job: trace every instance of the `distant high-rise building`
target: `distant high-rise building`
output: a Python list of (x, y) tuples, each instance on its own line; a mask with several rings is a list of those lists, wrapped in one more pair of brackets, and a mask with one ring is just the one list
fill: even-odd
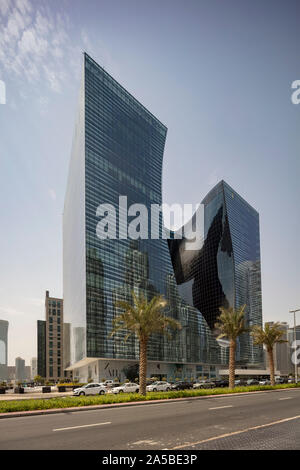
[(3, 381), (8, 379), (8, 372), (7, 368), (8, 364), (8, 330), (9, 322), (5, 320), (0, 320), (0, 381), (2, 380)]
[(46, 378), (46, 321), (42, 320), (38, 320), (37, 323), (37, 375), (42, 376), (40, 377)]
[[(282, 335), (281, 339), (285, 341), (284, 343), (275, 343), (273, 350), (274, 364), (275, 370), (277, 370), (281, 376), (286, 376), (292, 372), (291, 358), (290, 347), (288, 340), (289, 327), (288, 323), (284, 322), (279, 322), (279, 326), (281, 331), (282, 331)], [(265, 355), (266, 363), (266, 367), (269, 368), (268, 354)], [(274, 325), (274, 322), (266, 322), (265, 324), (270, 326)]]
[(38, 320), (37, 326), (38, 332), (38, 349), (37, 353), (38, 371), (38, 375), (40, 375), (48, 380), (56, 381), (64, 377), (63, 358), (63, 333), (64, 329), (63, 324), (63, 299), (51, 297), (49, 295), (49, 291), (46, 291), (45, 302), (45, 312), (46, 320), (44, 321)]
[(31, 379), (33, 379), (38, 375), (37, 368), (37, 358), (35, 357), (31, 359)]
[(16, 367), (14, 366), (7, 366), (7, 381), (10, 382), (11, 382), (15, 381), (16, 369)]
[(15, 378), (16, 382), (24, 382), (26, 379), (25, 360), (20, 357), (17, 357), (15, 360)]

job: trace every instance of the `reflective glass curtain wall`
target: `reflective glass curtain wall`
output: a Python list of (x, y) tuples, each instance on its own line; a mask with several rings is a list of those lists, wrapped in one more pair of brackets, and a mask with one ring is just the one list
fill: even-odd
[[(247, 326), (262, 325), (262, 309), (261, 286), (259, 220), (259, 214), (225, 182), (221, 180), (208, 194), (203, 200), (196, 214), (185, 227), (188, 233), (189, 228), (195, 229), (195, 217), (199, 216), (201, 221), (200, 234), (201, 241), (197, 249), (190, 251), (185, 249), (186, 240), (169, 240), (170, 251), (177, 282), (181, 296), (191, 305), (197, 308), (202, 314), (210, 328), (214, 332), (216, 322), (220, 313), (219, 307), (233, 307), (237, 308), (246, 304), (245, 315)], [(254, 346), (250, 333), (246, 333), (238, 339), (237, 355), (236, 359), (241, 366), (261, 366), (263, 362), (262, 347)]]
[[(150, 299), (156, 293), (164, 294), (169, 303), (166, 314), (178, 319), (183, 326), (182, 330), (173, 334), (172, 341), (157, 335), (149, 343), (148, 354), (150, 360), (171, 362), (176, 367), (180, 368), (182, 364), (200, 362), (215, 364), (220, 363), (220, 348), (211, 333), (209, 326), (200, 312), (181, 298), (176, 283), (167, 240), (137, 239), (100, 240), (96, 235), (96, 227), (99, 220), (95, 214), (100, 203), (112, 204), (118, 209), (120, 195), (127, 196), (128, 207), (134, 203), (141, 203), (150, 209), (152, 203), (161, 204), (162, 161), (167, 130), (165, 126), (85, 53), (84, 58), (84, 73), (79, 118), (75, 133), (64, 215), (64, 287), (65, 321), (71, 323), (71, 337), (72, 363), (88, 357), (127, 359), (138, 359), (139, 352), (137, 340), (133, 337), (124, 343), (125, 332), (120, 332), (114, 338), (110, 337), (113, 318), (121, 312), (114, 306), (117, 299), (130, 300), (130, 292), (143, 293)], [(117, 212), (117, 234), (119, 229)]]

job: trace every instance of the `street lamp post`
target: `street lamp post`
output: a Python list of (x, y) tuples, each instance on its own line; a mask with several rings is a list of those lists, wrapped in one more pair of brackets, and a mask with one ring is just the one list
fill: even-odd
[[(297, 309), (293, 310), (289, 310), (291, 311), (289, 312), (294, 314), (294, 344), (296, 348), (296, 312), (299, 312), (300, 310), (300, 309)], [(295, 383), (299, 382), (298, 381), (298, 368), (297, 361), (295, 361)]]

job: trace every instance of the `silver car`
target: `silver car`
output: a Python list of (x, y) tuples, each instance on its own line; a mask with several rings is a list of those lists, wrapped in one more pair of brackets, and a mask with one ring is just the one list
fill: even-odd
[(271, 381), (267, 379), (263, 379), (259, 381), (259, 385), (264, 385), (262, 386), (267, 385), (271, 385)]
[(102, 384), (98, 383), (90, 383), (88, 384), (73, 390), (73, 394), (74, 396), (97, 395), (104, 395), (107, 391), (106, 387)]
[(163, 391), (167, 391), (171, 390), (171, 384), (165, 381), (156, 381), (150, 385), (147, 386), (146, 389), (147, 392)]
[(120, 386), (114, 387), (111, 390), (111, 392), (115, 394), (124, 393), (138, 393), (139, 391), (139, 385), (135, 383), (131, 383), (129, 382)]
[(215, 383), (208, 380), (203, 380), (194, 384), (193, 387), (195, 389), (202, 389), (211, 388), (215, 388)]

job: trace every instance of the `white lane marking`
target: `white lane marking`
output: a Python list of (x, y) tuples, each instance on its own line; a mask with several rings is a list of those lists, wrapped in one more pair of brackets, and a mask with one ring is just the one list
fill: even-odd
[(142, 440), (131, 443), (130, 446), (135, 445), (144, 445), (142, 444), (151, 445), (159, 445), (159, 442), (156, 442), (150, 439), (151, 440)]
[[(168, 401), (160, 403), (158, 403), (146, 404), (142, 402), (140, 403), (145, 404), (146, 409), (147, 408), (153, 406), (162, 406), (176, 404), (176, 405), (181, 404), (189, 403), (189, 400), (185, 400), (185, 401), (174, 402), (172, 401)], [(123, 409), (124, 409), (124, 411), (128, 409), (128, 407), (115, 407), (117, 408), (112, 408), (88, 410), (84, 410), (85, 413), (91, 413), (95, 414), (95, 412), (103, 413), (103, 411), (111, 412), (112, 411), (119, 411)], [(74, 411), (69, 414), (75, 415), (76, 414), (77, 416), (77, 411)], [(136, 406), (140, 406), (142, 405), (138, 405)]]
[(293, 398), (291, 397), (286, 397), (282, 398), (279, 398), (279, 400), (288, 400)]
[(182, 404), (190, 402), (187, 399), (186, 401), (174, 402), (170, 401), (172, 402), (167, 402), (167, 401), (163, 403), (157, 403), (151, 404), (147, 404), (147, 407), (154, 406), (164, 405), (169, 404), (169, 405), (174, 404), (179, 404), (183, 403)]
[(209, 410), (214, 410), (218, 409), (229, 408), (233, 407), (233, 405), (224, 405), (226, 406), (222, 406), (209, 408)]
[(217, 436), (203, 440), (196, 442), (192, 442), (183, 444), (172, 448), (167, 450), (174, 450), (187, 447), (188, 446), (192, 446), (197, 445), (211, 441), (220, 439), (247, 432), (274, 425), (279, 424), (300, 418), (300, 415), (298, 415), (293, 417), (287, 418), (273, 422), (248, 428), (246, 429), (233, 432)]
[(62, 431), (76, 429), (89, 427), (98, 426), (104, 425), (111, 424), (111, 422), (102, 422), (104, 423), (99, 423), (83, 425), (75, 426), (71, 427), (61, 428), (53, 429), (53, 432), (60, 431)]

